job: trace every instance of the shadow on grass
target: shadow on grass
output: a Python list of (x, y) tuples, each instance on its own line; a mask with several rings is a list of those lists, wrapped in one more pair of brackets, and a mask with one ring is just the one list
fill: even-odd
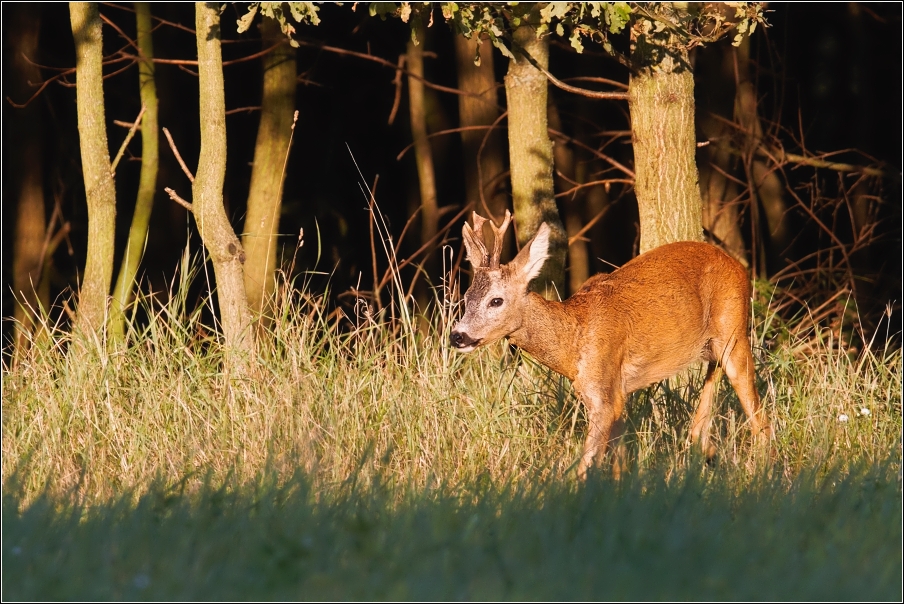
[(650, 469), (615, 482), (605, 476), (592, 476), (584, 485), (561, 479), (498, 485), (489, 480), (416, 490), (377, 479), (363, 484), (354, 478), (334, 487), (317, 487), (301, 472), (285, 480), (267, 471), (252, 483), (200, 481), (196, 486), (155, 484), (88, 507), (75, 496), (42, 496), (25, 506), (12, 476), (3, 487), (3, 600), (244, 600), (450, 599), (529, 600), (901, 600), (901, 483), (891, 464), (824, 473), (802, 472), (791, 482), (762, 473), (743, 482), (713, 470), (687, 471), (667, 479)]

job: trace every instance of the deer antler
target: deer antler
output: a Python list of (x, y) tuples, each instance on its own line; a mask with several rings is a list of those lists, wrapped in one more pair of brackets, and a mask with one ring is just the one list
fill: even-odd
[[(475, 267), (499, 269), (504, 235), (511, 221), (511, 213), (507, 210), (501, 227), (496, 227), (492, 221), (480, 216), (475, 212), (472, 213), (473, 228), (465, 222), (463, 233), (469, 260)], [(483, 227), (488, 221), (494, 234), (493, 253), (488, 251), (483, 234)]]
[(494, 240), (493, 251), (489, 263), (491, 268), (498, 268), (500, 264), (500, 258), (504, 239), (504, 235), (511, 221), (511, 214), (507, 208), (506, 211), (505, 216), (501, 226), (497, 228), (491, 220), (490, 225), (494, 235)]
[(482, 228), (486, 220), (473, 211), (473, 229), (466, 221), (463, 227), (463, 235), (468, 256), (468, 260), (476, 267), (485, 267), (489, 266), (490, 258), (485, 245)]

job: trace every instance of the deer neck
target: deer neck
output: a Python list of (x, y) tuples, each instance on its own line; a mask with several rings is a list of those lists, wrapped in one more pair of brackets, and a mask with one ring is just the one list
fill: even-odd
[(528, 353), (541, 363), (573, 381), (576, 374), (577, 356), (575, 351), (578, 335), (578, 320), (566, 311), (564, 304), (560, 302), (547, 300), (533, 292), (528, 294), (521, 326), (509, 335), (510, 341)]

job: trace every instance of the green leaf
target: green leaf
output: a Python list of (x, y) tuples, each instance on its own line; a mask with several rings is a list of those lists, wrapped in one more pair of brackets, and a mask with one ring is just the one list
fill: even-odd
[(395, 2), (374, 2), (369, 5), (369, 16), (378, 16), (385, 21), (387, 15), (394, 15), (398, 8)]
[(237, 33), (243, 33), (249, 29), (258, 10), (259, 6), (257, 3), (252, 3), (249, 7), (248, 11), (242, 18), (237, 21), (238, 26)]
[(459, 10), (457, 3), (451, 2), (441, 3), (441, 8), (444, 19), (448, 20), (452, 19)]
[(312, 2), (289, 2), (288, 4), (293, 17), (299, 23), (309, 22), (313, 25), (317, 25), (320, 23), (320, 19), (317, 13), (320, 9)]
[(573, 3), (563, 2), (549, 2), (540, 12), (541, 22), (549, 24), (554, 19), (562, 19), (572, 8)]
[(610, 4), (608, 3), (604, 4), (606, 21), (609, 25), (609, 32), (614, 34), (622, 31), (630, 19), (631, 13), (631, 7), (625, 2), (617, 2)]
[(514, 61), (515, 57), (513, 54), (505, 45), (499, 38), (491, 34), (490, 38), (494, 46), (506, 57)]
[(579, 54), (583, 52), (583, 47), (580, 33), (576, 28), (570, 37), (570, 41), (571, 45)]

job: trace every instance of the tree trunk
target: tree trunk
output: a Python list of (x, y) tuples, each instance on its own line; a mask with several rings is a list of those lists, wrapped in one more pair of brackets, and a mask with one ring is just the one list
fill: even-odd
[[(685, 240), (702, 241), (702, 203), (695, 160), (696, 146), (694, 122), (694, 83), (687, 50), (667, 26), (657, 33), (653, 21), (641, 17), (631, 30), (632, 60), (637, 69), (630, 79), (629, 96), (636, 178), (635, 188), (640, 220), (640, 253), (670, 242)], [(674, 11), (687, 10), (671, 5), (658, 5), (657, 12), (661, 18), (675, 20)]]
[(710, 143), (699, 150), (699, 167), (701, 191), (703, 199), (703, 224), (717, 244), (745, 266), (749, 266), (740, 226), (739, 206), (741, 191), (736, 181), (726, 175), (733, 173), (738, 164), (736, 156), (732, 148), (732, 137), (734, 130), (730, 124), (734, 117), (735, 90), (735, 48), (726, 42), (697, 50), (696, 71), (699, 79), (703, 84), (697, 91), (697, 122), (702, 138)]
[(159, 134), (157, 113), (158, 105), (154, 73), (151, 13), (149, 3), (141, 2), (135, 4), (137, 31), (137, 43), (141, 58), (139, 65), (139, 88), (141, 101), (145, 109), (141, 123), (142, 153), (140, 178), (136, 204), (123, 261), (114, 288), (111, 310), (111, 336), (117, 341), (123, 341), (125, 328), (125, 309), (131, 300), (135, 285), (138, 268), (144, 251), (157, 183), (159, 160), (158, 146)]
[(548, 43), (546, 38), (538, 39), (532, 27), (523, 24), (514, 32), (515, 59), (510, 60), (505, 82), (508, 110), (509, 147), (513, 203), (519, 246), (524, 246), (536, 233), (541, 223), (546, 222), (551, 229), (549, 256), (539, 277), (533, 281), (533, 289), (551, 299), (564, 294), (564, 267), (567, 244), (567, 238), (555, 203), (553, 179), (553, 154), (548, 132), (547, 109), (547, 77), (531, 65), (525, 57), (519, 57), (519, 49), (524, 49), (542, 68), (548, 68)]
[(245, 254), (226, 214), (223, 202), (223, 189), (226, 165), (226, 140), (224, 87), (220, 35), (219, 5), (215, 3), (196, 3), (196, 27), (200, 102), (201, 146), (198, 168), (192, 189), (194, 214), (202, 240), (210, 255), (215, 274), (221, 323), (223, 332), (227, 371), (240, 375), (245, 373), (254, 351), (254, 339), (244, 286), (243, 269)]
[[(565, 141), (555, 141), (554, 146), (554, 154), (556, 175), (555, 182), (560, 193), (573, 188), (573, 183), (582, 181), (579, 177), (574, 151)], [(589, 276), (589, 259), (586, 242), (580, 239), (568, 246), (568, 286), (569, 294), (580, 289)], [(586, 189), (579, 190), (562, 198), (562, 211), (567, 235), (569, 239), (578, 233), (583, 226), (583, 209)], [(550, 127), (559, 132), (563, 131), (561, 119), (555, 102), (550, 94), (548, 109), (548, 118)]]
[[(421, 206), (421, 240), (422, 246), (434, 238), (438, 231), (439, 218), (433, 158), (430, 142), (428, 138), (426, 110), (424, 98), (425, 94), (423, 80), (416, 77), (408, 77), (410, 122), (415, 151)], [(423, 78), (424, 73), (423, 60), (423, 46), (409, 39), (407, 50), (406, 63), (410, 74)], [(430, 245), (424, 253), (422, 268), (431, 277), (435, 276), (434, 245)], [(425, 311), (430, 298), (423, 280), (417, 291), (416, 297), (420, 310)], [(421, 44), (424, 41), (421, 35)]]
[(85, 332), (100, 331), (104, 325), (113, 269), (116, 203), (114, 182), (112, 177), (105, 122), (102, 70), (102, 42), (101, 21), (96, 3), (73, 2), (69, 4), (71, 22), (76, 51), (76, 92), (79, 138), (88, 213), (88, 245), (85, 271), (80, 290), (77, 319), (77, 327)]
[[(24, 141), (17, 153), (7, 154), (10, 171), (10, 197), (17, 198), (17, 207), (13, 248), (13, 281), (15, 332), (14, 349), (17, 356), (26, 349), (36, 322), (36, 313), (47, 308), (48, 300), (40, 295), (46, 232), (43, 178), (43, 130), (39, 103), (33, 103), (22, 109), (13, 109), (15, 118), (5, 125), (16, 132), (9, 139)], [(34, 90), (27, 82), (37, 83), (42, 79), (39, 69), (24, 57), (34, 58), (38, 45), (40, 20), (38, 11), (25, 5), (15, 5), (8, 15), (12, 26), (7, 30), (8, 42), (13, 51), (11, 61), (10, 95), (17, 100), (30, 97)]]
[(242, 239), (246, 255), (244, 270), (244, 284), (251, 312), (262, 327), (272, 320), (266, 310), (275, 289), (275, 280), (277, 241), (286, 161), (292, 133), (296, 86), (296, 67), (295, 50), (289, 45), (276, 20), (264, 17), (261, 26), (264, 48), (279, 44), (277, 48), (263, 57), (263, 86), (260, 123), (257, 135), (245, 224)]
[[(767, 264), (777, 271), (784, 264), (783, 256), (790, 244), (791, 238), (786, 225), (787, 204), (784, 199), (784, 186), (776, 171), (769, 168), (764, 160), (757, 158), (756, 151), (762, 142), (763, 130), (758, 114), (755, 87), (749, 76), (749, 54), (750, 44), (749, 37), (745, 37), (737, 50), (737, 67), (738, 79), (735, 106), (736, 119), (745, 133), (744, 153), (747, 164), (747, 177), (755, 191), (766, 218), (766, 246), (760, 246), (757, 271), (763, 279), (768, 275)], [(752, 199), (751, 206), (753, 216), (758, 217), (757, 199)], [(758, 224), (759, 220), (754, 220), (757, 234), (762, 232), (762, 226)]]
[[(483, 130), (468, 130), (461, 132), (467, 202), (472, 203), (479, 213), (486, 214), (498, 225), (503, 221), (508, 204), (505, 188), (499, 178), (505, 170), (505, 161), (502, 134), (497, 124), (497, 129), (489, 133)], [(458, 96), (460, 127), (491, 126), (500, 116), (494, 68), (493, 45), (487, 41), (476, 39), (469, 40), (457, 34), (455, 42), (458, 82), (458, 89), (471, 94)], [(476, 46), (480, 47), (481, 65), (474, 65)], [(486, 206), (480, 200), (485, 200)]]

